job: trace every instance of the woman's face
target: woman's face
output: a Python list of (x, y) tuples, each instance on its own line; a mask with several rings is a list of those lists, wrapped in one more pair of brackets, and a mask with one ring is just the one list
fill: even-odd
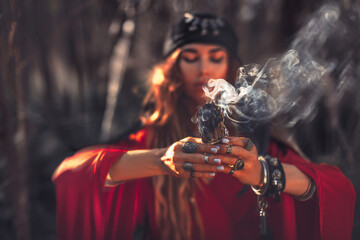
[(218, 45), (194, 43), (185, 45), (182, 49), (179, 58), (179, 66), (183, 77), (185, 92), (191, 99), (195, 101), (197, 105), (203, 104), (205, 100), (204, 97), (204, 92), (202, 88), (207, 83), (209, 79), (216, 79), (221, 78), (225, 79), (228, 71), (228, 55), (225, 49)]

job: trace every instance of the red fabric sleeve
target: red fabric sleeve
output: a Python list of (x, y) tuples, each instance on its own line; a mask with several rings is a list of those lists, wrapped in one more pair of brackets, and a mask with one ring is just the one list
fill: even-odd
[(101, 192), (104, 186), (106, 177), (112, 163), (127, 151), (119, 149), (96, 149), (91, 150), (76, 154), (71, 157), (66, 159), (59, 167), (54, 176), (54, 180), (56, 188), (57, 206), (57, 213), (58, 239), (100, 239), (103, 234), (102, 230), (103, 218), (101, 203)]
[(144, 142), (144, 132), (142, 131), (132, 137), (129, 142), (125, 142), (118, 145), (98, 146), (87, 148), (64, 160), (56, 170), (53, 175), (53, 180), (56, 189), (57, 209), (57, 223), (58, 239), (103, 239), (104, 235), (104, 206), (103, 199), (105, 186), (104, 186), (107, 174), (112, 164), (118, 159), (129, 149), (142, 147)]
[[(296, 215), (297, 239), (351, 239), (355, 205), (356, 194), (353, 186), (350, 180), (344, 176), (342, 172), (337, 167), (326, 164), (317, 164), (309, 162), (303, 159), (296, 153), (292, 149), (288, 149), (286, 155), (282, 157), (281, 151), (276, 147), (276, 143), (270, 144), (270, 154), (273, 156), (280, 156), (279, 159), (284, 163), (293, 164), (303, 172), (314, 180), (316, 184), (316, 195), (310, 200), (303, 202), (295, 200), (288, 195), (284, 194), (285, 205), (290, 207), (283, 214), (292, 214)], [(290, 211), (293, 207), (295, 211)], [(290, 215), (287, 219), (291, 219)]]

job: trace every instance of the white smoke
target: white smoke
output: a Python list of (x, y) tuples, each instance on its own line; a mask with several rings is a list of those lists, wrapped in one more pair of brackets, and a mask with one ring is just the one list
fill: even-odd
[[(298, 33), (290, 48), (286, 53), (279, 57), (268, 60), (264, 66), (260, 66), (255, 64), (241, 67), (234, 87), (222, 79), (215, 80), (213, 79), (209, 81), (208, 86), (204, 88), (205, 95), (213, 102), (224, 110), (224, 114), (232, 120), (237, 122), (256, 121), (269, 121), (279, 116), (283, 118), (287, 126), (293, 126), (300, 121), (305, 120), (311, 120), (316, 112), (316, 107), (319, 100), (325, 92), (329, 74), (334, 70), (339, 61), (328, 54), (329, 50), (326, 45), (333, 40), (335, 34), (337, 37), (346, 36), (346, 29), (343, 23), (340, 19), (340, 10), (338, 6), (333, 4), (329, 4), (324, 6), (318, 11)], [(324, 51), (325, 46), (327, 51)]]

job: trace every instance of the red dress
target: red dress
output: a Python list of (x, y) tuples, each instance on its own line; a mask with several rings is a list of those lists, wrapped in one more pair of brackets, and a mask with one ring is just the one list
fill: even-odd
[[(105, 187), (105, 180), (110, 167), (115, 160), (129, 149), (145, 149), (145, 130), (141, 130), (127, 141), (117, 145), (85, 149), (64, 160), (55, 172), (53, 178), (56, 187), (58, 239), (135, 239), (140, 236), (146, 239), (159, 239), (159, 226), (156, 226), (154, 207), (154, 198), (151, 178), (146, 178), (127, 181), (115, 187)], [(281, 194), (281, 203), (276, 203), (269, 199), (269, 207), (267, 211), (269, 226), (274, 239), (351, 239), (355, 202), (355, 192), (351, 182), (345, 177), (337, 167), (324, 164), (319, 165), (305, 161), (289, 148), (285, 156), (275, 142), (270, 142), (268, 149), (268, 153), (279, 158), (282, 163), (289, 163), (296, 166), (315, 181), (317, 188), (316, 195), (308, 201), (301, 202), (286, 194)], [(249, 187), (242, 184), (232, 175), (218, 173), (209, 184), (203, 184), (203, 189), (196, 192), (196, 201), (201, 214), (204, 227), (205, 239), (259, 239), (259, 218), (256, 203), (256, 196)]]

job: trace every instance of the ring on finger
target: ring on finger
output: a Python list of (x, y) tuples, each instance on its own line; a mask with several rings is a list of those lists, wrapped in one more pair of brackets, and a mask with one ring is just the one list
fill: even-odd
[(233, 168), (232, 166), (229, 173), (230, 175), (234, 175), (233, 174), (235, 170), (234, 166)]
[(209, 162), (209, 158), (210, 154), (206, 153), (208, 154), (205, 154), (204, 161), (207, 165)]
[(184, 170), (192, 172), (190, 171), (194, 171), (193, 164), (189, 162), (185, 162), (182, 167), (183, 167)]
[(231, 144), (230, 146), (229, 144), (226, 149), (226, 153), (229, 154), (231, 154), (232, 148)]
[(245, 163), (242, 159), (238, 158), (235, 163), (234, 165), (234, 169), (236, 170), (240, 170), (244, 168)]
[(249, 138), (248, 141), (245, 147), (246, 150), (251, 151), (253, 147), (254, 144), (253, 143)]
[(194, 170), (193, 167), (190, 171), (190, 177), (193, 178), (195, 177), (194, 172)]
[(185, 142), (182, 147), (182, 150), (186, 153), (193, 153), (197, 152), (198, 148), (199, 147), (195, 144), (197, 143), (191, 142), (187, 141), (189, 142)]

